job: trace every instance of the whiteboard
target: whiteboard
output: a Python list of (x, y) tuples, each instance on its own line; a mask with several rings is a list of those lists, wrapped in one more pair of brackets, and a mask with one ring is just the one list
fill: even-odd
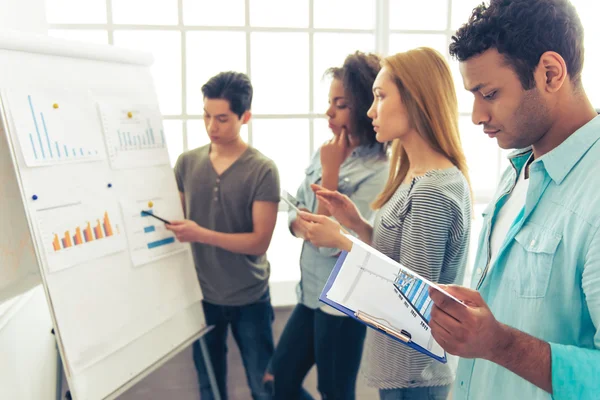
[(0, 139), (0, 204), (2, 212), (0, 234), (0, 301), (22, 293), (41, 280), (45, 289), (69, 386), (75, 399), (99, 399), (115, 397), (201, 335), (206, 329), (201, 301), (202, 297), (189, 245), (177, 242), (161, 223), (141, 212), (147, 211), (169, 219), (182, 219), (183, 214), (173, 172), (170, 166), (158, 103), (150, 71), (151, 57), (145, 54), (106, 46), (90, 45), (40, 36), (11, 33), (0, 33), (0, 91), (3, 130)]

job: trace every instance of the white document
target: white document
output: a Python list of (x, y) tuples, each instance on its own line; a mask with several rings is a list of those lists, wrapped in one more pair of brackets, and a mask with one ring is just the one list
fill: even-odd
[(429, 287), (433, 287), (445, 293), (439, 287), (352, 236), (346, 235), (353, 243), (352, 249), (347, 255), (337, 274), (335, 280), (326, 294), (327, 299), (355, 312), (359, 312), (392, 331), (409, 338), (411, 342), (437, 357), (444, 358), (446, 353), (432, 337), (429, 324), (432, 302), (429, 296)]
[(16, 132), (26, 165), (30, 167), (48, 166), (60, 164), (95, 161), (105, 159), (106, 155), (104, 145), (102, 141), (100, 120), (91, 94), (87, 90), (73, 91), (59, 89), (45, 90), (7, 89), (2, 92), (2, 96), (6, 103), (12, 131)]
[(117, 99), (107, 100), (103, 99), (98, 104), (105, 140), (112, 169), (138, 168), (148, 166), (169, 164), (169, 159), (166, 140), (162, 123), (162, 118), (157, 104), (153, 105), (142, 105)]
[(180, 207), (178, 198), (173, 196), (167, 197), (157, 197), (152, 198), (121, 201), (130, 248), (131, 260), (136, 267), (171, 255), (176, 252), (184, 251), (187, 247), (178, 241), (173, 233), (167, 230), (164, 223), (148, 215), (153, 214), (167, 220), (178, 219), (180, 213), (173, 213)]

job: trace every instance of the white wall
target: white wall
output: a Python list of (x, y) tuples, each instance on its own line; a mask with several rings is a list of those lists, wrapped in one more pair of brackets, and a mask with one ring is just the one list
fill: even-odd
[[(38, 287), (12, 301), (10, 305), (5, 304), (0, 313), (0, 399), (37, 400), (56, 399), (56, 368), (57, 356), (55, 340), (51, 332), (52, 326), (44, 291)], [(47, 30), (44, 0), (0, 0), (0, 29), (8, 29), (46, 34)]]

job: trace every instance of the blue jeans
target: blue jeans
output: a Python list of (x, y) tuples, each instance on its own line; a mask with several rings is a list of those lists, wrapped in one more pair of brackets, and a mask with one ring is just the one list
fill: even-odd
[(271, 372), (274, 376), (274, 398), (284, 400), (313, 399), (302, 387), (303, 380), (315, 363), (317, 367), (318, 387), (322, 400), (355, 400), (355, 385), (361, 358), (366, 329), (364, 325), (348, 317), (335, 316), (297, 304), (284, 329), (271, 363)]
[(379, 390), (380, 400), (447, 400), (451, 388), (451, 384), (445, 386), (420, 387), (414, 388), (382, 389)]
[[(227, 387), (226, 383), (227, 367), (227, 340), (228, 326), (230, 325), (235, 340), (239, 348), (244, 366), (248, 383), (254, 400), (271, 400), (271, 395), (265, 388), (262, 381), (267, 365), (274, 352), (274, 344), (272, 330), (272, 323), (274, 319), (274, 314), (271, 304), (268, 290), (257, 302), (242, 306), (221, 306), (202, 301), (207, 325), (215, 327), (204, 336), (214, 371), (220, 395), (222, 400), (227, 400)], [(193, 348), (194, 362), (197, 370), (201, 396), (202, 400), (214, 400), (211, 386), (200, 347), (199, 342), (195, 342)]]

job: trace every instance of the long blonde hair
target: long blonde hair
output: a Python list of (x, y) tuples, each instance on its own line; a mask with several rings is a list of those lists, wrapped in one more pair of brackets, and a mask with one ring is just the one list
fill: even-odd
[[(382, 62), (382, 67), (387, 67), (398, 88), (411, 125), (418, 133), (434, 150), (447, 157), (462, 173), (469, 182), (466, 158), (463, 151), (458, 126), (458, 103), (453, 80), (448, 64), (442, 55), (434, 49), (421, 47), (403, 53), (399, 53), (385, 58)], [(406, 152), (399, 140), (395, 138), (392, 142), (390, 173), (386, 186), (373, 203), (373, 209), (379, 209), (388, 202), (406, 177), (410, 166)]]

